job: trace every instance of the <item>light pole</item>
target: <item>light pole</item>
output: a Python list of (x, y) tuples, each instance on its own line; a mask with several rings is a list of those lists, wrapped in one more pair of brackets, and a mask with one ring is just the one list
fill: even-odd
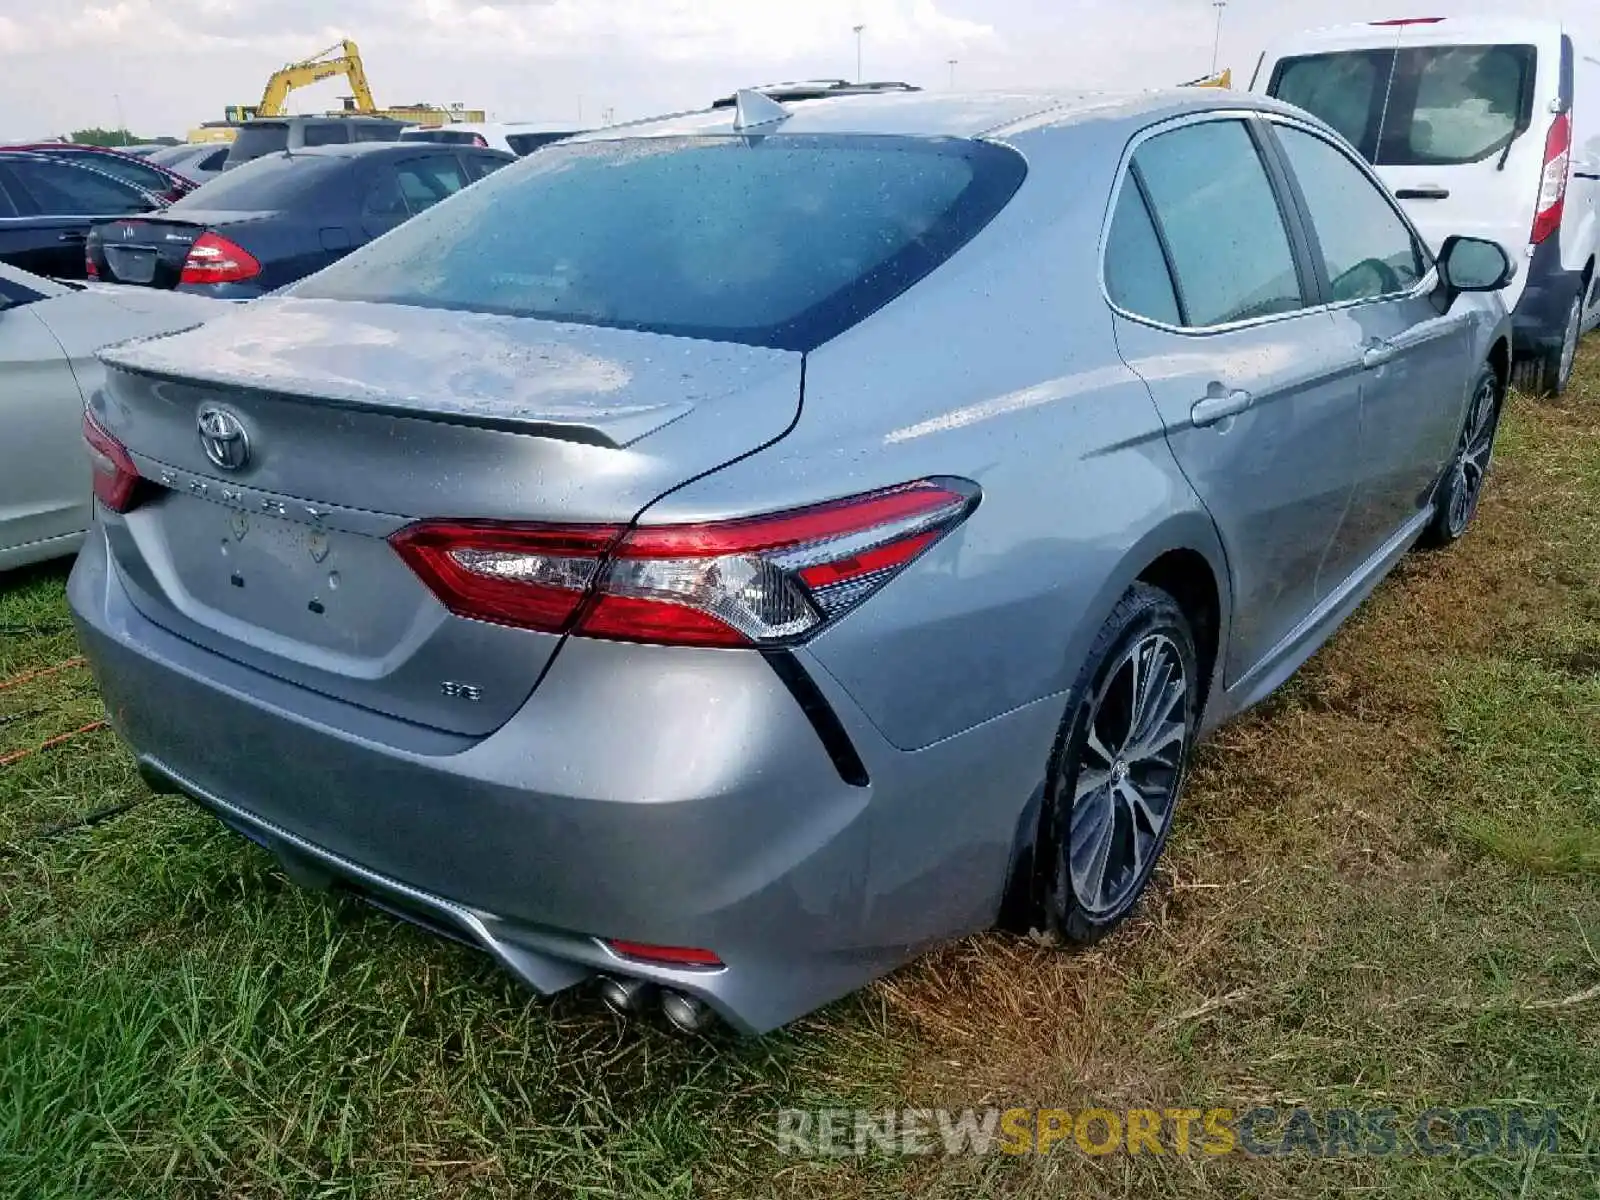
[(1213, 6), (1216, 10), (1216, 21), (1212, 62), (1211, 67), (1211, 74), (1215, 75), (1217, 71), (1220, 47), (1220, 39), (1224, 10), (1227, 4), (1227, 0), (1213, 0)]
[(959, 61), (955, 58), (949, 58), (947, 62), (949, 69), (949, 86), (951, 90), (955, 90), (956, 76), (956, 68)]
[(858, 24), (852, 27), (856, 40), (856, 79), (858, 83), (862, 82), (862, 36), (865, 26), (864, 24)]

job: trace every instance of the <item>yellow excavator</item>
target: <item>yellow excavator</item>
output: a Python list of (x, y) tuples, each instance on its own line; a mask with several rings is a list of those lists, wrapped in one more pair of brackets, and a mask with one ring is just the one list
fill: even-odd
[(288, 64), (270, 76), (259, 103), (254, 106), (230, 105), (227, 110), (227, 120), (237, 121), (282, 115), (289, 92), (341, 74), (347, 78), (354, 100), (354, 112), (373, 113), (377, 108), (368, 83), (358, 48), (352, 40), (346, 39), (304, 60)]
[(352, 95), (345, 98), (343, 111), (400, 119), (412, 124), (441, 125), (453, 122), (482, 122), (486, 115), (480, 110), (469, 110), (457, 104), (447, 108), (426, 104), (380, 109), (374, 100), (357, 45), (351, 39), (346, 39), (306, 59), (285, 65), (269, 77), (260, 102), (255, 105), (228, 105), (223, 122), (209, 122), (190, 132), (189, 142), (232, 141), (237, 125), (256, 117), (273, 117), (283, 115), (289, 92), (342, 74), (348, 81)]

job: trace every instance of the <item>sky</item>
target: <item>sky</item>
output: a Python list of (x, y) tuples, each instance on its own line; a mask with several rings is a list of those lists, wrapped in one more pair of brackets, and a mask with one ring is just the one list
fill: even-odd
[[(855, 77), (858, 24), (863, 74), (937, 88), (977, 89), (1050, 87), (1127, 89), (1180, 83), (1210, 71), (1217, 12), (1211, 0), (0, 0), (0, 139), (14, 141), (96, 126), (178, 136), (204, 120), (220, 119), (228, 103), (256, 103), (270, 72), (348, 36), (357, 41), (379, 104), (459, 102), (502, 120), (570, 121), (581, 127), (698, 107), (741, 86), (798, 78)], [(1523, 15), (1574, 16), (1594, 0), (1259, 0), (1229, 0), (1222, 14), (1220, 64), (1247, 78), (1262, 48), (1276, 36), (1312, 26), (1408, 15), (1465, 15), (1518, 9)], [(347, 89), (341, 77), (292, 94), (291, 111), (335, 108)]]

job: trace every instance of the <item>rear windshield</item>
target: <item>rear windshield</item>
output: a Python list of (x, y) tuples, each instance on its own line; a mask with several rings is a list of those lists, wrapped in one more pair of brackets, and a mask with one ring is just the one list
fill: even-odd
[(226, 161), (230, 164), (241, 163), (288, 147), (289, 126), (287, 122), (263, 122), (255, 121), (240, 127)]
[(294, 207), (351, 161), (345, 158), (304, 155), (297, 156), (281, 153), (251, 160), (204, 183), (170, 207), (170, 211), (227, 211), (250, 212), (277, 211)]
[(1376, 165), (1448, 165), (1475, 162), (1503, 152), (1531, 125), (1537, 60), (1536, 48), (1528, 45), (1461, 45), (1349, 51), (1288, 58), (1278, 63), (1269, 87), (1270, 94), (1312, 112), (1337, 129)]
[(520, 156), (525, 156), (540, 148), (567, 137), (573, 136), (576, 131), (568, 132), (530, 132), (506, 134), (506, 141), (511, 150)]
[(480, 133), (453, 129), (431, 128), (419, 130), (406, 130), (400, 134), (400, 141), (420, 141), (445, 144), (481, 146), (487, 144)]
[(811, 349), (858, 322), (939, 266), (987, 224), (1014, 194), (1025, 174), (1023, 158), (1007, 148), (964, 139), (768, 136), (635, 139), (558, 145), (509, 166), (293, 288), (299, 296), (395, 303), (543, 318), (790, 349)]

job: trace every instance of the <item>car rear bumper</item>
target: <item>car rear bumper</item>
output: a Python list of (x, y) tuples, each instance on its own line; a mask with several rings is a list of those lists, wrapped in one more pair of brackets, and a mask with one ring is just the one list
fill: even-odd
[(1512, 312), (1515, 351), (1520, 354), (1534, 354), (1558, 350), (1563, 342), (1572, 305), (1582, 285), (1581, 273), (1563, 268), (1559, 232), (1537, 246), (1525, 262), (1526, 284)]
[[(807, 667), (862, 758), (870, 783), (847, 784), (791, 690), (758, 654), (672, 649), (571, 639), (525, 706), (496, 733), (478, 740), (435, 734), (319, 696), (194, 646), (147, 621), (129, 600), (96, 526), (71, 576), (68, 600), (113, 722), (156, 785), (186, 793), (274, 852), (300, 882), (338, 882), (425, 924), (483, 947), (536, 990), (550, 994), (600, 971), (644, 977), (700, 997), (745, 1033), (774, 1028), (887, 972), (933, 940), (985, 928), (996, 916), (1024, 812), (1042, 774), (1060, 702), (1037, 703), (915, 754), (893, 750), (816, 664)], [(726, 965), (715, 972), (619, 961), (599, 938), (712, 949)]]

